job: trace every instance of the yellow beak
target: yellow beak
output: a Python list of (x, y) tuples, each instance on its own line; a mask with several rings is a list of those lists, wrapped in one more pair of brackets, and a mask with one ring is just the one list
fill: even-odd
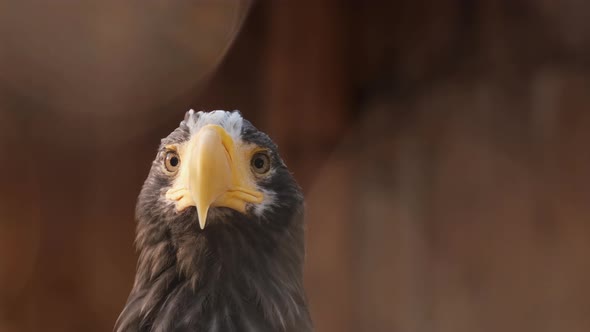
[(243, 153), (238, 153), (232, 138), (223, 128), (217, 125), (206, 125), (190, 141), (188, 147), (188, 183), (187, 188), (197, 209), (200, 227), (205, 228), (208, 212), (211, 207), (227, 207), (246, 214), (246, 203), (261, 203), (263, 199), (263, 194), (257, 190), (251, 177), (249, 160), (243, 157)]

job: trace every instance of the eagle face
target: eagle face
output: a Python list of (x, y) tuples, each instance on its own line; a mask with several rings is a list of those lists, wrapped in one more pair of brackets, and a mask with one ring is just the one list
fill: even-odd
[(303, 194), (278, 153), (277, 147), (267, 135), (259, 131), (236, 111), (195, 112), (190, 110), (176, 130), (162, 140), (156, 157), (139, 196), (136, 209), (137, 226), (136, 243), (139, 253), (135, 282), (127, 303), (115, 326), (115, 331), (311, 331), (311, 322), (307, 308), (303, 284), (304, 239), (303, 224)]
[(293, 208), (300, 208), (303, 200), (300, 189), (278, 154), (277, 147), (267, 135), (259, 131), (238, 112), (216, 111), (207, 113), (190, 110), (178, 128), (162, 140), (158, 153), (139, 198), (137, 212), (138, 217), (166, 219), (170, 226), (176, 227), (180, 224), (187, 226), (198, 225), (202, 232), (207, 226), (212, 227), (219, 223), (242, 222), (246, 219), (251, 223), (262, 223), (285, 219), (280, 215), (294, 214)]

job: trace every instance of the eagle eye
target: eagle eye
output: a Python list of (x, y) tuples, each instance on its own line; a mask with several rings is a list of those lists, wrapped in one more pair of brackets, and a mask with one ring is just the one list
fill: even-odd
[(164, 164), (167, 171), (173, 173), (177, 171), (180, 165), (180, 158), (178, 154), (174, 151), (168, 151), (165, 156)]
[(270, 169), (270, 158), (267, 152), (259, 152), (254, 154), (251, 160), (251, 167), (254, 172), (258, 174), (263, 174), (267, 173)]

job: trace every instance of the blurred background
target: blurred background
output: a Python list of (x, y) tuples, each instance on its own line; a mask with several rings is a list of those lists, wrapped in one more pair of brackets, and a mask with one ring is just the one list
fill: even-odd
[(307, 242), (306, 285), (317, 331), (334, 332), (590, 331), (590, 2), (579, 0), (403, 0), (376, 2), (322, 0), (244, 1), (98, 0), (0, 1), (0, 332), (57, 331), (110, 331), (131, 289), (137, 256), (134, 250), (134, 203), (160, 140), (178, 125), (186, 110), (236, 109), (274, 138), (307, 195)]

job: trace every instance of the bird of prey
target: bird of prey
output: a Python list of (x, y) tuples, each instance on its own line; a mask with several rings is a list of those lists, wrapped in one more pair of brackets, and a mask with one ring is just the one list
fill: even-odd
[(136, 207), (136, 244), (139, 256), (134, 285), (126, 304), (115, 325), (116, 332), (154, 331), (237, 332), (300, 332), (313, 331), (302, 280), (304, 256), (303, 197), (301, 190), (278, 153), (277, 147), (266, 134), (258, 130), (237, 111), (194, 112), (190, 110), (178, 127), (162, 141), (148, 176), (141, 190)]

